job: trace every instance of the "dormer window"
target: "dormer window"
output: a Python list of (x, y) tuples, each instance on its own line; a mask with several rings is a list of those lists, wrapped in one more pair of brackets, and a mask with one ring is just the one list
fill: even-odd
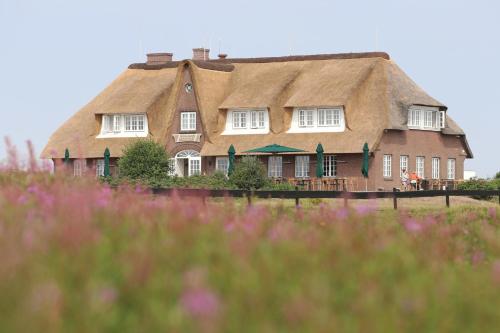
[(148, 132), (147, 119), (146, 115), (142, 114), (108, 114), (102, 116), (102, 121), (100, 134), (96, 138), (124, 137), (146, 137)]
[(326, 107), (322, 108), (298, 108), (293, 111), (292, 122), (288, 133), (303, 133), (326, 132), (341, 132), (345, 130), (345, 126), (344, 111), (342, 107)]
[(415, 106), (411, 106), (408, 112), (408, 128), (412, 129), (431, 130), (437, 131), (445, 127), (445, 111), (439, 111), (438, 107)]
[(257, 109), (238, 109), (236, 110), (228, 110), (226, 121), (226, 126), (223, 135), (255, 134), (265, 134), (269, 132), (269, 116), (267, 110)]

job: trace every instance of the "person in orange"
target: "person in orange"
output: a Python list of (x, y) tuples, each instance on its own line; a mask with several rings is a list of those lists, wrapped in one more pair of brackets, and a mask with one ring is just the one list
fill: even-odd
[(411, 172), (410, 175), (410, 182), (411, 186), (415, 188), (415, 190), (418, 190), (418, 186), (420, 177), (415, 173), (417, 172)]

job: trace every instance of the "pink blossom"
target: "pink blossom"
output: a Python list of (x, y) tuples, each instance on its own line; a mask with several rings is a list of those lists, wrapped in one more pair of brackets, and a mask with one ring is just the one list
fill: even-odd
[(422, 224), (417, 221), (413, 219), (408, 219), (404, 224), (405, 227), (408, 232), (414, 233), (418, 233), (422, 231), (423, 231), (424, 228)]
[(212, 318), (216, 317), (219, 312), (220, 307), (220, 303), (218, 297), (211, 291), (207, 289), (203, 288), (198, 288), (194, 289), (188, 290), (181, 296), (181, 304), (184, 310), (192, 316), (196, 318), (206, 319), (207, 318)]
[(336, 218), (342, 220), (347, 219), (349, 215), (349, 210), (346, 208), (341, 208), (336, 211)]
[(494, 207), (490, 207), (488, 210), (488, 214), (491, 219), (496, 220), (497, 216), (497, 209)]
[(471, 261), (473, 265), (476, 265), (480, 263), (480, 262), (484, 260), (485, 254), (484, 256), (484, 252), (480, 251), (476, 251), (472, 254)]

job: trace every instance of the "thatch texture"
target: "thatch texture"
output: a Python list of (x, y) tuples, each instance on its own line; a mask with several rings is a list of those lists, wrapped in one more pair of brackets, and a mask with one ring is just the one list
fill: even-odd
[[(428, 95), (420, 88), (384, 53), (362, 54), (322, 55), (243, 59), (222, 59), (206, 61), (178, 61), (160, 65), (134, 64), (89, 104), (77, 113), (54, 133), (43, 153), (43, 157), (63, 157), (65, 147), (69, 148), (73, 157), (78, 152), (85, 157), (98, 157), (103, 154), (105, 147), (109, 147), (114, 158), (120, 156), (123, 146), (135, 139), (95, 139), (99, 131), (100, 114), (117, 113), (147, 113), (150, 132), (149, 136), (162, 143), (166, 143), (168, 130), (172, 124), (178, 93), (182, 89), (181, 78), (184, 70), (189, 70), (193, 81), (194, 90), (204, 130), (205, 142), (201, 152), (204, 156), (225, 155), (230, 144), (234, 144), (237, 153), (273, 143), (302, 149), (313, 153), (317, 144), (322, 143), (326, 153), (360, 153), (364, 142), (368, 142), (371, 152), (376, 148), (385, 129), (407, 130), (407, 110), (410, 105), (427, 105), (446, 110), (444, 105)], [(344, 106), (346, 120), (346, 131), (341, 133), (295, 134), (286, 133), (290, 126), (291, 115), (294, 107), (316, 107), (321, 106)], [(270, 134), (222, 136), (227, 108), (267, 108), (270, 112)], [(441, 133), (448, 135), (465, 135), (451, 118), (447, 117), (447, 126)]]

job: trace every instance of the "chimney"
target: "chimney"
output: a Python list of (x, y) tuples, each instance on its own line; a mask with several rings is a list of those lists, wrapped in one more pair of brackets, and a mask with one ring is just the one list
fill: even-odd
[(193, 51), (193, 60), (209, 60), (209, 55), (210, 49), (202, 48), (194, 48)]
[(172, 61), (173, 55), (173, 53), (149, 53), (151, 54), (147, 54), (147, 65), (162, 65)]
[(218, 55), (218, 58), (221, 59), (226, 59), (228, 55), (223, 53), (222, 53)]

